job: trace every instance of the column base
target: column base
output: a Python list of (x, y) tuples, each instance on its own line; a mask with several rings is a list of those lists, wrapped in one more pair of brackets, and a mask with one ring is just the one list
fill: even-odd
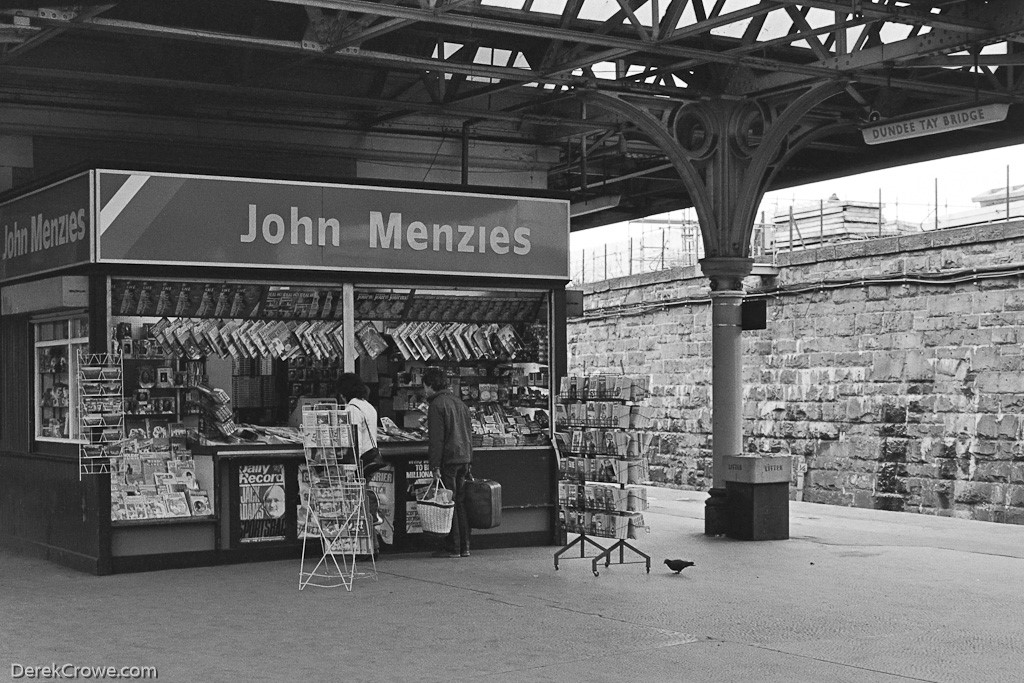
[(728, 533), (729, 525), (729, 513), (726, 489), (722, 488), (712, 488), (708, 491), (709, 495), (705, 502), (705, 535), (712, 536), (721, 536)]
[(730, 538), (740, 540), (784, 540), (789, 538), (789, 481), (762, 484), (726, 481), (729, 527), (727, 534)]

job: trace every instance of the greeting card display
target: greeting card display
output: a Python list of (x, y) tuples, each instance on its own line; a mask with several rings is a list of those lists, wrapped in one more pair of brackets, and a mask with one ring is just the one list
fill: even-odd
[[(578, 546), (581, 558), (585, 558), (588, 545), (598, 549), (598, 554), (591, 559), (594, 575), (599, 575), (598, 563), (610, 566), (614, 551), (619, 550), (619, 564), (626, 564), (623, 551), (628, 550), (641, 558), (635, 563), (644, 563), (650, 572), (650, 557), (630, 544), (626, 539), (636, 539), (647, 530), (642, 514), (647, 507), (646, 489), (641, 487), (647, 480), (647, 456), (658, 446), (655, 437), (641, 429), (647, 425), (648, 415), (644, 408), (633, 403), (637, 397), (646, 396), (649, 389), (649, 378), (595, 374), (587, 377), (571, 376), (562, 378), (556, 416), (556, 447), (559, 451), (558, 522), (562, 533), (578, 535), (555, 553), (554, 562), (557, 571), (560, 557), (574, 546)], [(617, 539), (607, 548), (596, 541), (594, 537)]]

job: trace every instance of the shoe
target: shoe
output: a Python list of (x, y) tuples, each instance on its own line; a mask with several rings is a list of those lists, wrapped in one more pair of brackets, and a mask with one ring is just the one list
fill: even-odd
[(436, 558), (456, 558), (461, 557), (459, 553), (455, 551), (450, 551), (441, 549), (435, 551), (431, 553), (431, 557)]
[(470, 552), (467, 550), (460, 552), (460, 557), (470, 557)]
[(454, 552), (449, 552), (447, 556), (450, 558), (459, 558), (464, 556), (468, 556), (468, 552), (467, 554), (462, 554), (452, 551)]

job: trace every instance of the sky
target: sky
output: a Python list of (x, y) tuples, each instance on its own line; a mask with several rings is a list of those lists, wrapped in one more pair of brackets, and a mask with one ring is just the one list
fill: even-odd
[[(934, 219), (936, 178), (938, 183), (939, 215), (955, 213), (976, 207), (971, 198), (991, 189), (1005, 187), (1008, 166), (1011, 186), (1024, 185), (1024, 144), (882, 170), (766, 193), (761, 209), (769, 223), (776, 211), (786, 213), (790, 204), (826, 200), (834, 193), (840, 200), (856, 200), (877, 203), (881, 188), (884, 218), (888, 221), (897, 220), (927, 224)], [(641, 226), (620, 223), (573, 233), (570, 238), (570, 249), (573, 253), (607, 243), (615, 244), (627, 241), (630, 236), (640, 237)], [(696, 219), (691, 209), (670, 213), (671, 218)]]

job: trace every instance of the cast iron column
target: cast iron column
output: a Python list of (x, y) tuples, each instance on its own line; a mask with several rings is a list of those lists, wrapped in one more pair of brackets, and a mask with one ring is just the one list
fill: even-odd
[(728, 528), (728, 507), (725, 492), (724, 457), (742, 454), (742, 396), (742, 352), (741, 305), (743, 297), (743, 278), (750, 274), (754, 259), (746, 258), (714, 257), (701, 260), (700, 265), (705, 275), (710, 279), (712, 307), (712, 484), (706, 504), (705, 517), (705, 535), (724, 535)]
[(729, 532), (731, 512), (738, 506), (725, 495), (726, 457), (742, 455), (742, 372), (741, 307), (744, 278), (751, 273), (750, 242), (758, 206), (773, 178), (789, 159), (831, 124), (817, 120), (803, 120), (813, 108), (846, 88), (845, 82), (823, 81), (781, 99), (766, 103), (742, 97), (726, 97), (692, 102), (677, 108), (667, 119), (661, 109), (650, 111), (603, 93), (587, 93), (587, 101), (616, 113), (645, 132), (664, 153), (679, 174), (699, 220), (706, 258), (700, 261), (704, 274), (710, 279), (712, 308), (712, 483), (705, 509), (705, 534), (723, 535)]

